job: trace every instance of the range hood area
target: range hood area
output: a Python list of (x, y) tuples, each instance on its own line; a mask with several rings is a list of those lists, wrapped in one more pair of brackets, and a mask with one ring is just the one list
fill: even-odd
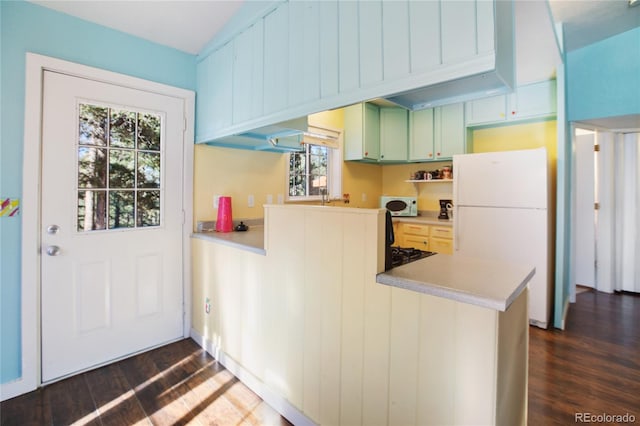
[(331, 148), (338, 148), (341, 135), (340, 131), (310, 124), (307, 116), (296, 119), (290, 120), (259, 128), (236, 135), (227, 136), (208, 143), (209, 145), (269, 152), (294, 152), (304, 150), (304, 144), (322, 145)]

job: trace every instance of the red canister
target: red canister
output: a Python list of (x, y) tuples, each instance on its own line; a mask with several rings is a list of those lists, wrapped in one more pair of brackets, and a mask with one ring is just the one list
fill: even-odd
[(219, 199), (218, 212), (215, 230), (218, 232), (229, 232), (233, 231), (232, 214), (232, 206), (231, 197), (227, 196), (221, 196)]

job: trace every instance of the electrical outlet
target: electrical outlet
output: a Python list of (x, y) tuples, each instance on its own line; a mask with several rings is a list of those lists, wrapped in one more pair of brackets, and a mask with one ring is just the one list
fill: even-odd
[(362, 197), (361, 195), (362, 202), (366, 202), (367, 200), (367, 195), (366, 193), (362, 193)]
[(273, 195), (271, 194), (267, 194), (266, 199), (266, 203), (268, 204), (272, 204), (273, 202)]
[(206, 298), (204, 308), (206, 314), (210, 314), (211, 308), (210, 298)]
[(277, 204), (283, 204), (284, 202), (284, 198), (283, 194), (278, 194), (277, 197)]
[(248, 207), (250, 208), (254, 207), (254, 195), (250, 194), (252, 195), (248, 195)]
[(217, 195), (217, 194), (213, 196), (213, 207), (214, 209), (218, 209), (219, 205), (219, 201), (220, 195)]

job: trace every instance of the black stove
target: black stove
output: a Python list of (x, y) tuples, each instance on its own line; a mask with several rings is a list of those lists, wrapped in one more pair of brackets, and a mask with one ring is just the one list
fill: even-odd
[(431, 256), (437, 253), (432, 252), (420, 250), (413, 248), (390, 247), (391, 267), (396, 267), (402, 265)]

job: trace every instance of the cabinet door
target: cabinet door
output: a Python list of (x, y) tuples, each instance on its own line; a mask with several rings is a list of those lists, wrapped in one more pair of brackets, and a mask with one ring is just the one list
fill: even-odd
[(438, 253), (447, 254), (453, 254), (453, 240), (449, 239), (434, 237), (430, 237), (429, 241), (430, 245), (430, 250)]
[(288, 52), (288, 7), (289, 3), (284, 3), (264, 18), (264, 113), (267, 114), (285, 110), (288, 104), (288, 82), (289, 78), (288, 59), (289, 59)]
[(407, 110), (400, 108), (380, 108), (380, 161), (407, 161), (408, 132), (408, 115)]
[(432, 69), (441, 64), (440, 45), (440, 3), (436, 1), (414, 1), (409, 2), (410, 36), (410, 44), (411, 72), (414, 73)]
[(339, 89), (340, 93), (351, 92), (359, 87), (359, 78), (360, 74), (359, 67), (359, 36), (358, 13), (358, 2), (354, 1), (341, 2), (339, 4)]
[(233, 95), (232, 91), (233, 85), (233, 47), (231, 41), (216, 51), (211, 54), (210, 82), (211, 86), (211, 100), (212, 105), (210, 115), (206, 119), (211, 121), (213, 130), (216, 131), (229, 127), (232, 123), (232, 109)]
[(472, 0), (461, 0), (457, 1), (440, 1), (441, 11), (442, 63), (449, 64), (472, 58), (477, 55), (476, 42), (476, 2)]
[(539, 117), (551, 115), (555, 115), (557, 111), (557, 100), (555, 80), (550, 80), (517, 87), (516, 92), (509, 97), (510, 105), (510, 119), (523, 119)]
[(325, 98), (338, 94), (339, 90), (339, 69), (338, 6), (337, 0), (327, 0), (319, 2), (320, 29), (319, 29), (320, 83), (320, 97)]
[(253, 79), (253, 46), (254, 48), (252, 27), (251, 27), (234, 38), (233, 42), (233, 101), (232, 108), (233, 122), (238, 123), (246, 121), (251, 118), (252, 103), (251, 99), (254, 92), (252, 85)]
[(382, 22), (382, 3), (378, 1), (365, 1), (359, 3), (359, 12), (360, 16), (359, 27), (359, 39), (360, 47), (359, 51), (360, 71), (360, 83), (361, 87), (366, 87), (382, 81), (383, 77)]
[(436, 129), (436, 137), (435, 138), (436, 148), (435, 159), (451, 159), (454, 155), (464, 153), (465, 147), (465, 135), (466, 131), (464, 123), (464, 105), (461, 103), (442, 106), (435, 109)]
[(409, 235), (405, 234), (403, 237), (403, 247), (410, 248), (415, 248), (421, 250), (430, 251), (429, 237), (421, 236)]
[(379, 155), (380, 137), (379, 110), (377, 106), (366, 103), (360, 103), (344, 108), (344, 160), (361, 160), (366, 159), (377, 160)]
[(507, 97), (504, 95), (495, 96), (471, 101), (465, 104), (465, 112), (466, 124), (470, 126), (488, 123), (501, 122), (506, 120)]
[(410, 125), (409, 150), (409, 160), (415, 161), (426, 160), (433, 160), (434, 156), (434, 124), (433, 109), (426, 109), (410, 112), (409, 121)]
[(364, 149), (363, 158), (375, 160), (379, 159), (380, 153), (380, 112), (378, 107), (372, 104), (365, 103), (364, 106), (363, 145)]
[(320, 66), (318, 53), (319, 39), (319, 12), (318, 3), (314, 1), (305, 1), (301, 2), (289, 2), (289, 88), (288, 107), (293, 107), (300, 104), (320, 98)]
[(410, 54), (409, 31), (409, 2), (405, 1), (397, 1), (393, 2), (382, 2), (383, 12), (382, 16), (384, 64), (384, 76), (385, 80), (389, 81), (406, 76), (410, 73)]

